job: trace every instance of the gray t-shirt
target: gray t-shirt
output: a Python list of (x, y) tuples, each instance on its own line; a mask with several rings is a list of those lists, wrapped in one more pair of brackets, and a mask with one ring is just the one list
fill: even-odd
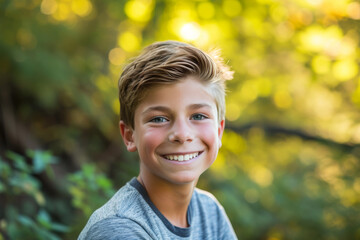
[(186, 228), (182, 228), (172, 225), (161, 213), (151, 201), (144, 187), (134, 178), (124, 186), (104, 205), (93, 213), (86, 225), (79, 236), (77, 240), (94, 240), (102, 239), (111, 240), (134, 239), (152, 239), (156, 240), (165, 239), (205, 239), (207, 240), (212, 239), (216, 240), (227, 239), (237, 239), (230, 222), (223, 208), (218, 202), (212, 194), (196, 188), (194, 192), (187, 211), (187, 219), (190, 226)]

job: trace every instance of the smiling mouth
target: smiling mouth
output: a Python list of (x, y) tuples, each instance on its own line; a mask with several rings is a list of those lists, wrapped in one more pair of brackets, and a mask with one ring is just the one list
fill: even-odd
[(202, 152), (195, 152), (197, 153), (183, 154), (179, 154), (163, 155), (163, 156), (165, 159), (173, 161), (186, 161), (190, 160), (199, 156)]

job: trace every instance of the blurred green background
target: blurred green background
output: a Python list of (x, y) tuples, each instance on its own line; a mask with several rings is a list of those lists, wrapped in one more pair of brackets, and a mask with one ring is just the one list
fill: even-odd
[(117, 98), (117, 80), (126, 61), (137, 54), (145, 46), (155, 41), (171, 39), (189, 42), (205, 50), (220, 48), (224, 57), (235, 72), (235, 78), (228, 82), (226, 125), (222, 147), (216, 162), (200, 179), (198, 187), (211, 191), (223, 205), (240, 239), (272, 240), (293, 239), (360, 239), (360, 77), (359, 72), (360, 2), (351, 0), (202, 0), (195, 1), (149, 0), (0, 0), (0, 239), (76, 239), (92, 211), (101, 205), (123, 184), (138, 173), (137, 155), (128, 153), (123, 146), (118, 129), (119, 104)]

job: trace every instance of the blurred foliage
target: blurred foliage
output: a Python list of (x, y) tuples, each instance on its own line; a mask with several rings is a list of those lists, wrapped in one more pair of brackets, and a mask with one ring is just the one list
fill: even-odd
[[(106, 201), (113, 192), (137, 173), (136, 155), (127, 153), (120, 139), (118, 124), (117, 79), (126, 60), (138, 54), (143, 47), (155, 41), (173, 39), (189, 42), (206, 50), (218, 47), (235, 72), (235, 79), (228, 83), (227, 108), (227, 127), (223, 139), (223, 145), (216, 163), (200, 178), (199, 186), (214, 193), (223, 204), (240, 239), (360, 239), (360, 162), (360, 93), (359, 52), (360, 2), (353, 0), (212, 0), (182, 1), (160, 0), (1, 0), (0, 5), (0, 149), (1, 162), (0, 203), (1, 207), (0, 224), (2, 238), (19, 238), (30, 231), (39, 233), (39, 237), (74, 239), (84, 225), (90, 212)], [(48, 149), (59, 158), (55, 165), (52, 154), (34, 149)], [(64, 233), (57, 223), (71, 227)]]
[(46, 209), (46, 199), (42, 191), (40, 181), (33, 174), (39, 174), (45, 170), (52, 171), (48, 164), (56, 162), (49, 152), (32, 151), (28, 151), (27, 156), (32, 158), (32, 163), (28, 163), (25, 157), (12, 152), (7, 152), (6, 159), (0, 159), (0, 190), (2, 203), (1, 214), (0, 216), (6, 216), (1, 218), (0, 233), (5, 235), (0, 239), (50, 239), (54, 240), (61, 239), (58, 235), (58, 233), (68, 232), (68, 227), (53, 221), (49, 213)]
[(68, 189), (73, 197), (73, 205), (81, 210), (84, 215), (88, 219), (93, 211), (93, 210), (98, 208), (104, 204), (104, 199), (108, 199), (116, 193), (113, 189), (111, 181), (102, 174), (96, 173), (94, 165), (84, 165), (82, 170), (69, 176), (69, 180), (73, 185)]
[(359, 166), (358, 158), (346, 149), (336, 148), (314, 141), (305, 141), (298, 137), (271, 136), (267, 134), (260, 128), (253, 128), (240, 136), (231, 131), (227, 131), (224, 141), (237, 141), (241, 147), (232, 148), (230, 144), (225, 143), (217, 161), (211, 170), (214, 174), (207, 174), (201, 184), (211, 189), (216, 189), (215, 193), (223, 204), (228, 207), (228, 213), (235, 226), (242, 226), (236, 229), (239, 238), (252, 239), (358, 239), (360, 222), (359, 194), (360, 180), (358, 176)]
[[(79, 233), (80, 232), (94, 210), (100, 207), (109, 199), (114, 195), (115, 191), (112, 185), (112, 181), (102, 174), (97, 172), (94, 165), (90, 164), (85, 164), (80, 171), (68, 175), (69, 185), (68, 190), (72, 197), (72, 204), (78, 211), (78, 216), (72, 227), (74, 232)], [(76, 238), (76, 236), (70, 236), (69, 239)]]

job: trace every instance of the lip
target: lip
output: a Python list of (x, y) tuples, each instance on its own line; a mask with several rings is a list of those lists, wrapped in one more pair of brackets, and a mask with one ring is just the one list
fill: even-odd
[[(178, 164), (182, 165), (185, 164), (189, 164), (195, 161), (201, 156), (204, 151), (194, 151), (190, 152), (181, 152), (166, 154), (162, 154), (160, 155), (162, 159), (163, 159), (170, 163), (174, 164)], [(172, 155), (180, 155), (193, 154), (195, 153), (199, 153), (198, 156), (195, 157), (189, 160), (179, 161), (174, 160), (170, 160), (166, 158), (165, 157), (165, 156)]]

